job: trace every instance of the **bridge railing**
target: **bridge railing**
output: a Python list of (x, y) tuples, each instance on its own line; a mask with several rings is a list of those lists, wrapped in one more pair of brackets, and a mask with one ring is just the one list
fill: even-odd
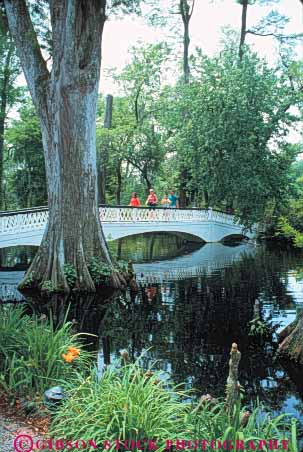
[(234, 216), (221, 212), (210, 209), (200, 209), (194, 208), (190, 209), (174, 208), (164, 208), (160, 207), (152, 208), (139, 207), (121, 206), (100, 206), (100, 218), (102, 222), (157, 222), (165, 222), (169, 221), (178, 222), (200, 222), (211, 221), (229, 224), (235, 224)]
[[(178, 208), (178, 209), (158, 207), (154, 208), (138, 207), (122, 206), (101, 206), (99, 209), (101, 222), (110, 223), (153, 222), (151, 223), (168, 222), (202, 222), (209, 221), (227, 224), (235, 224), (234, 216), (225, 213), (210, 209), (188, 208)], [(48, 211), (46, 207), (40, 207), (32, 209), (25, 209), (18, 211), (14, 211), (0, 212), (0, 233), (21, 232), (44, 228), (48, 218)]]
[(48, 210), (38, 211), (34, 212), (22, 213), (17, 214), (15, 213), (8, 216), (0, 216), (0, 233), (15, 232), (19, 232), (38, 229), (45, 227), (48, 217)]

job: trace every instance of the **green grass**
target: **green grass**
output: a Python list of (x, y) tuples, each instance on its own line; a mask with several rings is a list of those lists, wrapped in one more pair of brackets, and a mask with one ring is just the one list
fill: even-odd
[[(22, 395), (32, 397), (38, 393), (41, 397), (45, 390), (51, 386), (64, 382), (73, 378), (76, 372), (80, 370), (84, 372), (90, 362), (90, 356), (82, 347), (79, 335), (73, 335), (71, 329), (71, 323), (65, 321), (61, 327), (56, 329), (52, 320), (25, 315), (22, 307), (5, 305), (0, 305), (0, 385), (9, 395)], [(65, 362), (62, 355), (66, 353), (70, 345), (80, 349), (80, 355), (70, 363)]]

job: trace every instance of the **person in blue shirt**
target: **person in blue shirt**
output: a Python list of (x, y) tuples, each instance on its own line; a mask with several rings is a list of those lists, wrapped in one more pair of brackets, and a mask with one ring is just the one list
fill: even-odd
[(168, 196), (168, 198), (170, 201), (170, 208), (177, 208), (179, 207), (178, 198), (173, 190), (171, 190)]

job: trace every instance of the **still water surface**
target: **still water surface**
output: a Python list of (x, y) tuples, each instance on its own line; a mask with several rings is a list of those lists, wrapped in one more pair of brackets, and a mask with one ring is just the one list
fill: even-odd
[[(245, 390), (245, 400), (248, 404), (259, 399), (275, 412), (288, 412), (303, 420), (303, 387), (302, 372), (278, 360), (276, 356), (277, 341), (275, 336), (259, 341), (249, 336), (249, 323), (252, 319), (255, 302), (259, 300), (262, 319), (277, 326), (277, 332), (294, 319), (297, 310), (303, 308), (303, 254), (269, 245), (245, 243), (231, 244), (205, 244), (188, 242), (184, 236), (174, 236), (167, 234), (153, 234), (123, 239), (111, 244), (112, 252), (125, 260), (133, 259), (139, 285), (139, 293), (103, 293), (96, 296), (69, 300), (56, 296), (47, 302), (28, 295), (26, 301), (29, 310), (44, 312), (51, 308), (56, 321), (63, 319), (70, 301), (69, 319), (73, 319), (76, 330), (99, 335), (90, 347), (98, 350), (98, 365), (101, 373), (104, 363), (108, 364), (118, 357), (121, 349), (127, 349), (133, 359), (143, 354), (142, 361), (146, 367), (154, 363), (157, 368), (165, 372), (177, 383), (184, 382), (186, 387), (196, 389), (198, 394), (210, 394), (223, 397), (228, 371), (228, 358), (232, 342), (236, 342), (242, 354), (240, 365), (240, 382)], [(36, 251), (31, 246), (2, 250), (0, 280), (4, 283), (18, 281)], [(11, 273), (12, 267), (21, 271)]]

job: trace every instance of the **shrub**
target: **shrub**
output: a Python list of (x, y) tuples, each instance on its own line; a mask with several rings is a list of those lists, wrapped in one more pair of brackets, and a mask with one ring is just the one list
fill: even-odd
[[(0, 307), (0, 386), (7, 392), (13, 395), (27, 395), (32, 396), (38, 392), (40, 396), (49, 387), (64, 381), (72, 379), (78, 370), (86, 371), (89, 361), (89, 353), (83, 349), (78, 335), (73, 335), (71, 331), (72, 323), (64, 321), (61, 327), (56, 329), (52, 320), (48, 320), (34, 316), (25, 315), (22, 307), (4, 305)], [(70, 348), (79, 349), (80, 354), (68, 363), (62, 355), (68, 354)]]
[[(298, 452), (296, 436), (296, 420), (285, 414), (273, 418), (261, 405), (256, 407), (250, 412), (245, 408), (240, 409), (240, 403), (234, 407), (234, 412), (232, 416), (228, 416), (226, 411), (224, 402), (211, 403), (201, 403), (199, 412), (194, 410), (188, 416), (186, 421), (190, 432), (190, 438), (204, 438), (209, 444), (215, 439), (221, 442), (223, 450), (229, 450), (228, 445), (232, 443), (234, 447), (237, 441), (243, 441), (246, 446), (245, 450), (254, 450), (253, 447), (249, 447), (249, 441), (253, 441), (256, 449), (259, 450), (260, 441), (278, 440), (280, 446), (279, 451), (284, 450), (281, 440), (287, 439), (289, 443), (287, 451)], [(262, 448), (263, 451), (267, 451), (272, 450), (268, 443), (267, 447)], [(227, 440), (227, 447), (224, 449), (223, 444)], [(214, 450), (210, 446), (207, 451)], [(236, 450), (235, 447), (230, 450)]]
[(276, 236), (285, 238), (293, 243), (294, 247), (299, 248), (303, 248), (303, 233), (301, 232), (291, 225), (288, 219), (284, 217), (280, 217), (278, 223)]
[(151, 439), (156, 438), (177, 438), (175, 434), (183, 434), (184, 420), (185, 413), (189, 411), (189, 404), (182, 402), (186, 394), (175, 387), (168, 391), (155, 373), (151, 377), (149, 372), (144, 372), (136, 363), (119, 369), (109, 369), (103, 375), (99, 382), (95, 369), (87, 379), (79, 375), (75, 387), (69, 384), (69, 396), (55, 416), (51, 433), (52, 437), (61, 437), (80, 438), (86, 441), (93, 438), (97, 444), (102, 444), (105, 439), (112, 441), (118, 439), (136, 441), (145, 438)]
[(67, 283), (70, 288), (73, 288), (75, 284), (77, 278), (77, 274), (75, 268), (72, 264), (65, 264), (63, 269), (64, 273)]
[(51, 280), (45, 280), (41, 285), (41, 290), (47, 294), (52, 294), (56, 292), (56, 289), (54, 285)]
[[(178, 386), (166, 388), (157, 373), (145, 372), (135, 363), (118, 369), (109, 368), (99, 380), (95, 369), (87, 379), (78, 374), (76, 381), (67, 385), (69, 396), (55, 414), (50, 433), (54, 437), (80, 438), (87, 442), (93, 438), (99, 448), (104, 449), (104, 441), (109, 441), (113, 451), (116, 446), (114, 441), (140, 441), (143, 450), (149, 450), (148, 445), (142, 444), (143, 439), (155, 440), (159, 452), (166, 449), (166, 440), (182, 439), (189, 441), (205, 439), (210, 445), (203, 450), (211, 451), (215, 449), (211, 445), (211, 441), (229, 441), (234, 444), (238, 440), (248, 444), (249, 439), (254, 442), (258, 450), (259, 440), (290, 439), (288, 451), (297, 452), (295, 422), (286, 415), (282, 415), (275, 418), (266, 413), (262, 407), (258, 407), (247, 416), (247, 411), (238, 404), (231, 417), (227, 412), (224, 402), (213, 401), (200, 403), (196, 406), (189, 401), (192, 395), (189, 391), (181, 391)], [(269, 451), (269, 447), (261, 450)]]
[(108, 282), (109, 278), (112, 274), (112, 269), (105, 263), (100, 259), (98, 258), (92, 258), (88, 266), (89, 271), (92, 278), (92, 279), (96, 285), (103, 284)]

